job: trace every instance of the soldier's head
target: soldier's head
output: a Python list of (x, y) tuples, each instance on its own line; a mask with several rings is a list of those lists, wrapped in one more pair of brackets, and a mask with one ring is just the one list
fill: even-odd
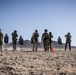
[(35, 32), (38, 32), (38, 30), (35, 30)]
[(16, 29), (15, 31), (14, 29), (14, 33), (17, 33)]
[(47, 29), (45, 29), (45, 34), (47, 31)]
[(1, 28), (0, 31), (1, 33)]
[(60, 35), (58, 38), (60, 39)]
[(70, 32), (67, 33), (70, 34)]
[(49, 36), (50, 35), (53, 33), (49, 32)]

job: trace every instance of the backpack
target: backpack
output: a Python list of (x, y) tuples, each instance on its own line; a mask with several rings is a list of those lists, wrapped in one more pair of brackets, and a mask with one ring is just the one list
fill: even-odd
[(39, 35), (38, 33), (34, 33), (34, 39), (37, 39)]
[(71, 36), (69, 35), (67, 35), (67, 40), (70, 40), (71, 38)]
[(45, 40), (49, 39), (49, 37), (48, 33), (44, 33), (43, 36), (43, 41), (47, 41)]
[(33, 37), (31, 37), (31, 44), (33, 44)]
[(16, 39), (17, 35), (16, 33), (12, 33), (12, 38), (15, 39)]

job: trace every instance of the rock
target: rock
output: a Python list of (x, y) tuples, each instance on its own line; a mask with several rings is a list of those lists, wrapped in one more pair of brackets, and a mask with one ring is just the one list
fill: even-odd
[(37, 58), (38, 57), (34, 57), (33, 60), (36, 60)]
[(47, 57), (46, 60), (49, 60), (49, 57)]
[(66, 75), (66, 73), (62, 73), (64, 72), (60, 73), (60, 75)]
[(14, 68), (9, 66), (7, 66), (6, 69), (8, 71), (14, 70)]
[(60, 68), (57, 68), (57, 70), (60, 70)]
[(42, 71), (40, 75), (47, 75), (43, 72)]
[(35, 68), (32, 66), (30, 66), (30, 68)]
[(0, 54), (0, 56), (3, 56), (3, 54)]
[(59, 59), (59, 57), (55, 57), (55, 59)]
[(30, 72), (29, 75), (35, 75), (34, 72)]

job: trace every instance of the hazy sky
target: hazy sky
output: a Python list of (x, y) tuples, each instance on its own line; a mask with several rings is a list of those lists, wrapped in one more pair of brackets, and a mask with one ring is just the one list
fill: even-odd
[(57, 40), (58, 36), (61, 36), (63, 42), (65, 43), (65, 37), (63, 36), (69, 32), (71, 33), (72, 37), (72, 45), (75, 45), (76, 47), (76, 31), (75, 33), (76, 27), (76, 0), (0, 0), (0, 27), (2, 31), (4, 34), (5, 35), (7, 33), (9, 35), (10, 39), (11, 42), (11, 33), (15, 30), (17, 30), (20, 37), (21, 34), (25, 40), (28, 39), (30, 40), (32, 33), (36, 30), (34, 29), (38, 29), (38, 31), (40, 34), (39, 40), (41, 41), (41, 36), (44, 31), (44, 29), (48, 29), (48, 32), (52, 32), (53, 36), (54, 36), (53, 40)]

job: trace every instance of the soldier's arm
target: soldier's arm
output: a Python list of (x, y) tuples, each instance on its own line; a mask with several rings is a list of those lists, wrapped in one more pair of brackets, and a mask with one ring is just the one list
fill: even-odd
[(65, 37), (67, 36), (66, 34)]
[(17, 36), (18, 38), (18, 33)]
[(41, 41), (43, 42), (43, 35), (42, 33)]
[(34, 39), (34, 34), (36, 33), (33, 33), (32, 36)]
[(53, 34), (51, 37), (53, 38)]
[(3, 32), (2, 34), (2, 40), (3, 38)]
[(38, 36), (39, 38), (39, 34), (38, 32)]
[(71, 34), (70, 37), (72, 38)]

